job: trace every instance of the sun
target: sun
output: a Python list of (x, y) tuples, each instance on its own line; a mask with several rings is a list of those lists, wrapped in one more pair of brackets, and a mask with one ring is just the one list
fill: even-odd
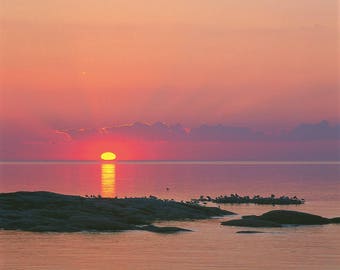
[(111, 161), (115, 160), (117, 156), (112, 152), (103, 152), (101, 155), (101, 159), (105, 161)]

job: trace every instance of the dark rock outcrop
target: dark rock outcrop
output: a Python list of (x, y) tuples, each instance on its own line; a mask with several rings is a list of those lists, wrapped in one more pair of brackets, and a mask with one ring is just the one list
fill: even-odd
[(226, 195), (221, 195), (215, 198), (213, 198), (209, 196), (201, 196), (197, 199), (192, 199), (193, 202), (212, 202), (222, 204), (247, 204), (251, 203), (265, 205), (295, 205), (304, 204), (305, 200), (304, 199), (300, 199), (295, 196), (293, 197), (284, 196), (276, 197), (273, 193), (271, 196), (267, 197), (262, 197), (258, 195), (252, 196), (254, 197), (246, 196), (241, 196), (237, 194), (230, 194), (230, 196)]
[(273, 210), (275, 211), (270, 211), (261, 215), (259, 218), (266, 221), (275, 222), (284, 225), (284, 224), (305, 225), (317, 225), (326, 224), (330, 223), (330, 220), (326, 218), (317, 215), (301, 212), (296, 211), (280, 210)]
[(19, 230), (43, 232), (64, 232), (87, 231), (110, 231), (133, 230), (147, 230), (157, 232), (167, 232), (184, 231), (184, 229), (170, 227), (162, 227), (150, 226), (142, 228), (142, 225), (150, 225), (156, 221), (166, 220), (205, 219), (214, 216), (220, 216), (234, 214), (231, 212), (214, 207), (207, 207), (189, 203), (176, 202), (172, 200), (162, 200), (154, 197), (136, 198), (114, 199), (95, 197), (87, 198), (76, 196), (65, 195), (41, 191), (43, 192), (26, 192), (4, 193), (0, 193), (0, 228), (8, 230)]
[(242, 234), (254, 234), (263, 233), (265, 232), (259, 231), (253, 231), (247, 230), (245, 231), (238, 231), (235, 233)]
[(222, 225), (234, 226), (251, 227), (282, 227), (282, 225), (275, 222), (274, 222), (263, 220), (256, 218), (241, 218), (243, 219), (233, 220), (232, 220), (221, 222)]
[(294, 226), (303, 225), (319, 225), (333, 223), (340, 223), (340, 217), (330, 219), (326, 218), (320, 216), (302, 212), (285, 210), (274, 210), (265, 213), (259, 216), (252, 215), (250, 216), (243, 216), (242, 219), (233, 220), (225, 221), (220, 224), (230, 226), (257, 227), (281, 227), (287, 225), (296, 225)]
[(141, 227), (141, 230), (144, 230), (152, 232), (163, 233), (170, 233), (185, 232), (192, 231), (190, 230), (177, 227), (161, 227), (152, 225), (148, 225), (146, 226)]
[(339, 224), (340, 222), (340, 217), (335, 217), (337, 218), (332, 218), (330, 219), (331, 223)]

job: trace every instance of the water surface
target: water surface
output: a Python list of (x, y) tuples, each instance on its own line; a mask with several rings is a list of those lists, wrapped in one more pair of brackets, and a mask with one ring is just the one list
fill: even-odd
[[(191, 229), (195, 232), (170, 235), (163, 235), (147, 232), (91, 233), (34, 233), (14, 231), (0, 231), (0, 269), (272, 269), (339, 269), (340, 261), (340, 225), (334, 225), (263, 229), (264, 234), (244, 235), (235, 232), (245, 228), (225, 227), (218, 224), (222, 221), (232, 217), (199, 221), (165, 222), (160, 225), (173, 225)], [(225, 205), (221, 207), (240, 214), (259, 214), (272, 209), (291, 209), (319, 214), (327, 217), (340, 216), (340, 166), (336, 164), (257, 163), (193, 162), (161, 162), (107, 163), (58, 162), (54, 163), (1, 163), (0, 192), (9, 192), (21, 190), (45, 190), (67, 194), (94, 195), (100, 194), (105, 197), (144, 196), (154, 195), (164, 198), (173, 198), (177, 200), (185, 200), (203, 195), (217, 196), (223, 194), (237, 193), (241, 195), (257, 195), (267, 196), (271, 194), (295, 196), (306, 199), (306, 204), (298, 206), (240, 205)]]

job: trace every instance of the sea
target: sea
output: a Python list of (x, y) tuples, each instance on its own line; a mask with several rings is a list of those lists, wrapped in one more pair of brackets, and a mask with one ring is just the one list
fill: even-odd
[(187, 200), (204, 195), (215, 196), (232, 194), (269, 196), (273, 193), (277, 196), (294, 196), (305, 199), (305, 204), (299, 205), (282, 206), (243, 204), (223, 204), (221, 208), (237, 213), (237, 215), (204, 220), (190, 221), (157, 222), (161, 226), (179, 226), (193, 231), (173, 234), (160, 234), (142, 231), (109, 232), (49, 233), (38, 233), (0, 230), (0, 270), (27, 270), (120, 269), (142, 270), (165, 269), (223, 269), (332, 270), (340, 270), (340, 225), (333, 224), (325, 225), (256, 229), (264, 233), (250, 234), (241, 234), (237, 232), (248, 228), (221, 226), (221, 221), (237, 218), (243, 215), (259, 214), (276, 209), (285, 209), (302, 211), (329, 217), (340, 216), (340, 162), (237, 162), (211, 161), (207, 162), (187, 161), (120, 161), (109, 163), (93, 161), (52, 161), (50, 162), (0, 162), (0, 192), (31, 191), (48, 191), (65, 194), (110, 197), (142, 197), (151, 195), (166, 199)]

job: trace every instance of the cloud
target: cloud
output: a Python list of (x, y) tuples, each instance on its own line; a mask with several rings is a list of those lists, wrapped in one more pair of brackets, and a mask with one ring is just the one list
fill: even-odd
[(24, 121), (20, 124), (9, 121), (4, 121), (1, 123), (0, 144), (0, 160), (28, 160), (51, 159), (62, 159), (62, 155), (56, 156), (56, 154), (64, 149), (68, 149), (69, 144), (72, 140), (71, 136), (65, 132), (52, 129), (35, 122), (28, 122)]
[(98, 137), (125, 140), (132, 139), (136, 140), (159, 141), (163, 141), (182, 140), (187, 138), (187, 133), (185, 129), (180, 124), (174, 125), (167, 125), (161, 122), (157, 122), (151, 125), (139, 122), (133, 123), (135, 124), (101, 128), (99, 129), (88, 129), (66, 130), (64, 132), (68, 133), (72, 138), (77, 139), (84, 139)]
[(85, 139), (99, 137), (104, 138), (126, 140), (132, 139), (136, 140), (157, 141), (214, 141), (218, 142), (229, 141), (302, 141), (325, 140), (340, 140), (340, 124), (332, 126), (325, 120), (318, 123), (312, 124), (301, 124), (288, 131), (283, 131), (276, 134), (267, 134), (263, 132), (254, 130), (248, 127), (244, 127), (223, 125), (202, 125), (198, 127), (190, 129), (186, 128), (179, 124), (175, 125), (169, 125), (159, 122), (149, 124), (138, 122), (130, 125), (116, 126), (97, 129), (83, 129), (67, 130), (63, 131), (71, 136), (75, 139)]
[(264, 133), (260, 132), (256, 132), (246, 127), (239, 127), (231, 126), (215, 125), (211, 126), (207, 125), (202, 125), (197, 128), (193, 128), (190, 133), (190, 138), (194, 140), (211, 141), (215, 141), (238, 140), (254, 140), (265, 139)]
[(315, 124), (306, 124), (304, 123), (297, 126), (291, 130), (286, 134), (283, 134), (281, 137), (282, 139), (302, 141), (317, 140), (339, 140), (340, 138), (340, 124), (332, 126), (326, 121), (324, 120), (320, 122)]
[(186, 160), (338, 160), (340, 156), (340, 125), (332, 125), (325, 121), (312, 124), (300, 124), (288, 131), (272, 134), (268, 134), (245, 127), (222, 125), (203, 125), (190, 129), (186, 128), (179, 124), (169, 125), (159, 122), (149, 124), (137, 122), (130, 125), (115, 126), (102, 128), (87, 128), (64, 130), (53, 130), (45, 127), (24, 125), (17, 126), (12, 123), (3, 124), (0, 143), (0, 160), (18, 160), (81, 159), (94, 159), (99, 156), (101, 152), (111, 149), (117, 153), (121, 159), (163, 159)]

